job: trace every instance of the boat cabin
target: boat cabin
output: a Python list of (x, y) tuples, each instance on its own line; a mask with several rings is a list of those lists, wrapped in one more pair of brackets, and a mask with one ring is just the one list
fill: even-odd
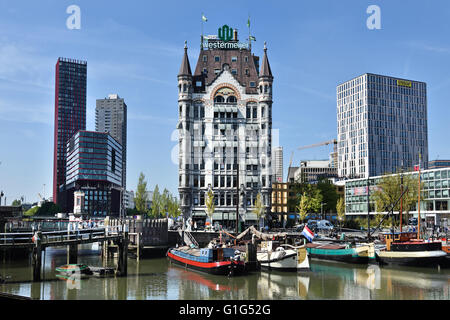
[(386, 248), (389, 252), (391, 249), (391, 244), (394, 242), (407, 242), (417, 238), (417, 232), (395, 232), (393, 233), (382, 233), (381, 236), (383, 236), (383, 241), (384, 239), (386, 246)]

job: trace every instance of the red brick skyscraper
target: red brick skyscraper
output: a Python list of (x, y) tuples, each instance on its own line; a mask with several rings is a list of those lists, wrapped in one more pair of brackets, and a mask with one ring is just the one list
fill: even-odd
[(56, 66), (55, 91), (55, 116), (54, 139), (54, 158), (53, 181), (53, 202), (61, 205), (64, 212), (66, 207), (64, 189), (60, 186), (65, 184), (66, 174), (66, 154), (67, 142), (77, 130), (86, 130), (86, 98), (87, 76), (87, 62), (77, 60), (62, 58), (58, 58)]

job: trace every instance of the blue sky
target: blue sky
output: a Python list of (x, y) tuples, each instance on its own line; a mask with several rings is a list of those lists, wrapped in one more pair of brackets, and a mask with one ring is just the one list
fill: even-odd
[[(285, 177), (291, 152), (297, 147), (336, 138), (336, 85), (366, 72), (382, 74), (426, 82), (428, 87), (429, 159), (450, 159), (448, 124), (450, 117), (450, 59), (450, 1), (381, 1), (377, 0), (257, 1), (92, 1), (70, 0), (10, 1), (0, 0), (0, 189), (5, 192), (8, 204), (23, 195), (27, 201), (37, 201), (39, 193), (49, 196), (52, 188), (55, 66), (58, 57), (88, 60), (87, 105), (87, 130), (94, 130), (95, 100), (117, 92), (128, 104), (128, 155), (127, 188), (134, 190), (141, 170), (146, 176), (150, 190), (157, 184), (177, 194), (178, 173), (176, 164), (171, 161), (171, 154), (176, 144), (172, 137), (177, 121), (177, 75), (182, 58), (184, 41), (188, 41), (190, 63), (193, 70), (199, 53), (202, 11), (209, 19), (204, 25), (204, 34), (216, 34), (218, 27), (227, 24), (238, 29), (241, 41), (249, 34), (245, 23), (250, 14), (252, 34), (258, 39), (252, 47), (256, 55), (262, 56), (263, 42), (267, 41), (269, 59), (274, 77), (273, 129), (279, 129), (280, 145), (284, 147)], [(295, 152), (294, 164), (304, 159), (326, 159), (331, 149), (330, 145)], [(381, 30), (369, 30), (366, 25), (368, 5), (378, 5), (381, 10)], [(81, 8), (81, 30), (68, 30), (66, 8), (74, 4)]]

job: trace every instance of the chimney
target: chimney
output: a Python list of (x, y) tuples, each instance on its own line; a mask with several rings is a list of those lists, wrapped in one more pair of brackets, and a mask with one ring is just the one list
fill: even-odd
[(238, 29), (234, 29), (234, 40), (237, 41), (238, 40), (237, 33), (238, 35), (237, 30)]

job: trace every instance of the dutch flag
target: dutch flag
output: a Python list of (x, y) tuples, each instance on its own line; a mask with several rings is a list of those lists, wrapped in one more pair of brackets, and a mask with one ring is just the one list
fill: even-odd
[(304, 235), (311, 243), (314, 237), (314, 233), (309, 229), (307, 225), (305, 225), (303, 229), (302, 234), (303, 235)]

